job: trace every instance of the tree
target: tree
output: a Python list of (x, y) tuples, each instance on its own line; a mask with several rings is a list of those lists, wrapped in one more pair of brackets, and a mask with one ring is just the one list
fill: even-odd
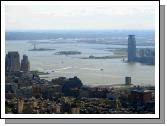
[(67, 96), (73, 96), (73, 94), (76, 94), (72, 91), (76, 91), (72, 89), (80, 89), (82, 86), (83, 85), (81, 81), (78, 77), (75, 76), (74, 78), (69, 78), (68, 81), (67, 79), (63, 85), (62, 90), (62, 92)]

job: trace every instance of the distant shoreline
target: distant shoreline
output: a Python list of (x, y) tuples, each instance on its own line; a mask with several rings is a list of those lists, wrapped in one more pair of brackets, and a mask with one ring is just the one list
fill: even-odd
[(48, 75), (50, 73), (46, 72), (42, 72), (37, 70), (33, 70), (29, 72), (33, 73), (31, 74), (42, 75)]
[(83, 54), (79, 51), (58, 51), (60, 52), (56, 52), (55, 55), (76, 55)]
[(108, 59), (121, 58), (126, 58), (128, 56), (115, 55), (113, 56), (102, 56), (100, 57), (96, 56), (82, 57), (79, 59)]

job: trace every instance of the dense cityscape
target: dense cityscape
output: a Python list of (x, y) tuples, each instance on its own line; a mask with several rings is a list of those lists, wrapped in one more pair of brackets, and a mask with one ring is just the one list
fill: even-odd
[[(55, 78), (50, 81), (45, 79), (40, 78), (40, 74), (49, 74), (39, 71), (30, 71), (31, 61), (29, 61), (28, 56), (24, 54), (20, 64), (20, 55), (18, 51), (11, 51), (6, 54), (5, 65), (5, 113), (24, 114), (53, 114), (51, 113), (60, 114), (123, 114), (136, 114), (155, 113), (155, 86), (138, 86), (141, 84), (133, 84), (131, 81), (132, 78), (129, 76), (125, 76), (125, 83), (121, 84), (92, 86), (85, 85), (79, 77), (75, 76), (72, 78), (61, 77)], [(123, 61), (127, 63), (135, 62), (139, 62), (143, 64), (151, 65), (155, 65), (155, 53), (154, 49), (150, 48), (145, 48), (137, 49), (135, 35), (129, 35), (128, 37), (127, 60)], [(98, 58), (96, 57), (90, 56), (89, 58)]]

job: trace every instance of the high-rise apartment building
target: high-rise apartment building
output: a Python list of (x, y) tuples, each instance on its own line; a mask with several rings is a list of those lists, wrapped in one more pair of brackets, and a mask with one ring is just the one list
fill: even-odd
[(9, 51), (7, 55), (6, 53), (5, 64), (6, 71), (14, 72), (15, 71), (19, 71), (20, 69), (20, 57), (18, 52), (16, 51), (11, 51), (10, 53)]
[(23, 59), (21, 61), (21, 71), (22, 71), (26, 72), (30, 70), (30, 64), (28, 60), (28, 56), (27, 55), (23, 55)]
[(135, 35), (129, 35), (128, 38), (128, 62), (134, 62), (136, 59), (136, 44)]

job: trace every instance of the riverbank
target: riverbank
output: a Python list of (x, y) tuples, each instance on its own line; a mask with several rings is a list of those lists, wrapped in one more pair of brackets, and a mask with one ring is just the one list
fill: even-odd
[(39, 75), (48, 75), (50, 73), (46, 72), (42, 72), (37, 70), (35, 70), (31, 71), (32, 74)]

